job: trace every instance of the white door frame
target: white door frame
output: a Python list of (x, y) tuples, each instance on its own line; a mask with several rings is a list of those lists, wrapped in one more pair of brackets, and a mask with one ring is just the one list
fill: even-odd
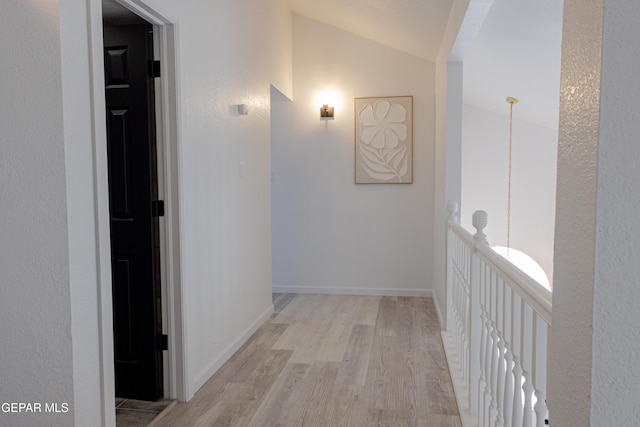
[[(157, 134), (158, 158), (162, 163), (163, 175), (159, 177), (159, 186), (164, 189), (165, 216), (160, 223), (164, 251), (162, 255), (164, 268), (163, 277), (166, 288), (163, 303), (166, 307), (166, 322), (163, 326), (169, 337), (168, 362), (168, 388), (165, 392), (166, 397), (185, 401), (188, 393), (187, 368), (181, 263), (180, 221), (182, 206), (179, 190), (180, 167), (179, 124), (178, 118), (179, 100), (176, 24), (151, 8), (141, 0), (115, 0), (155, 26), (161, 63), (161, 77), (156, 89), (156, 115), (160, 123)], [(98, 241), (99, 294), (100, 300), (101, 384), (103, 395), (103, 425), (110, 425), (114, 391), (114, 385), (110, 232), (105, 114), (104, 69), (101, 0), (87, 0), (89, 8), (90, 60), (91, 85), (93, 108), (95, 156), (96, 195), (97, 203), (96, 214)]]

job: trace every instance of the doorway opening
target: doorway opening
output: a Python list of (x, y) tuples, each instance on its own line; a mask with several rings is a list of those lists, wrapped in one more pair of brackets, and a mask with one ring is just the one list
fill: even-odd
[(112, 287), (112, 307), (102, 307), (113, 311), (114, 380), (116, 397), (149, 400), (163, 398), (186, 400), (187, 395), (183, 329), (180, 264), (177, 138), (175, 35), (173, 25), (137, 0), (102, 0), (105, 107), (106, 111), (108, 183), (109, 193)]

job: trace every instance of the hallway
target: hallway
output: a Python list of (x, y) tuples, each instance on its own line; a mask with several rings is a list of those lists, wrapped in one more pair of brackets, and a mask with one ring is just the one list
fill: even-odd
[(431, 298), (325, 295), (273, 294), (275, 313), (227, 363), (203, 386), (190, 402), (178, 405), (156, 424), (160, 426), (368, 426), (461, 426), (440, 336), (440, 327)]

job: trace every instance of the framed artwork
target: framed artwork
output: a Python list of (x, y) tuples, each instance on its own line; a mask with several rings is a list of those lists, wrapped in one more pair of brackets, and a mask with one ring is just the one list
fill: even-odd
[(413, 179), (413, 96), (394, 96), (392, 97), (377, 97), (355, 98), (355, 184), (364, 184), (381, 183), (390, 184), (411, 184)]

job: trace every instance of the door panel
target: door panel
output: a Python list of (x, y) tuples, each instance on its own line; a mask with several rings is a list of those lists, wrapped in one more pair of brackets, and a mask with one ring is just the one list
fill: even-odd
[(152, 30), (150, 24), (104, 27), (105, 59), (105, 88), (107, 107), (107, 139), (111, 228), (114, 322), (114, 344), (116, 393), (118, 397), (155, 400), (162, 396), (162, 351), (159, 345), (161, 332), (159, 299), (160, 287), (158, 240), (158, 218), (152, 217), (152, 203), (157, 197), (154, 95), (153, 79), (148, 75), (148, 63), (153, 59)]
[(135, 325), (135, 318), (134, 309), (135, 305), (134, 294), (134, 283), (133, 270), (134, 272), (133, 260), (122, 254), (113, 254), (114, 272), (113, 282), (117, 284), (114, 288), (114, 305), (118, 308), (114, 314), (115, 330), (119, 333), (115, 336), (114, 345), (115, 359), (116, 363), (136, 361), (135, 340), (135, 335), (133, 329)]
[(131, 197), (131, 184), (130, 180), (131, 174), (131, 164), (130, 139), (127, 134), (128, 120), (128, 109), (109, 109), (108, 114), (109, 144), (109, 162), (110, 174), (112, 178), (110, 181), (110, 199), (111, 215), (113, 219), (133, 219), (131, 208), (132, 204)]

